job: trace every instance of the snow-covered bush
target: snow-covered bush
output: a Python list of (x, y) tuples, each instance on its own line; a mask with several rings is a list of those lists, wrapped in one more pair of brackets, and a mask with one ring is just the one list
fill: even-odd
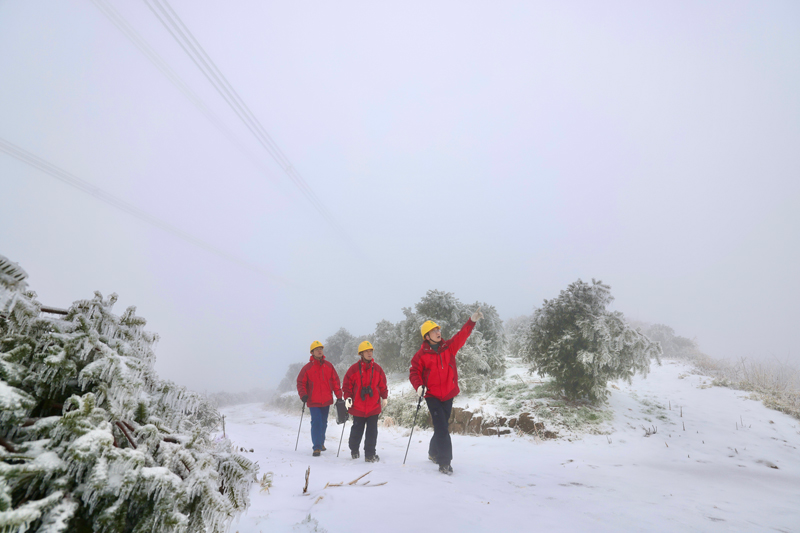
[[(418, 397), (414, 391), (409, 391), (399, 396), (390, 396), (389, 401), (386, 408), (382, 410), (381, 419), (386, 421), (390, 418), (393, 424), (410, 428), (414, 424), (418, 401)], [(429, 411), (428, 413), (427, 403), (423, 400), (420, 404), (420, 408), (416, 418), (416, 428), (426, 428), (430, 427), (428, 423)]]
[(629, 381), (636, 372), (646, 376), (652, 357), (660, 363), (661, 348), (657, 342), (653, 342), (626, 322), (621, 312), (610, 312), (606, 308), (613, 300), (609, 286), (593, 279), (591, 285), (579, 280), (573, 283), (556, 298), (545, 301), (542, 307), (535, 312), (523, 352), (524, 358), (530, 363), (532, 371), (552, 376), (568, 398), (575, 399), (587, 397), (592, 401), (605, 400), (608, 394), (606, 387), (608, 381), (621, 378)]
[[(0, 479), (0, 531), (77, 532), (224, 532), (234, 517), (249, 506), (249, 490), (258, 468), (251, 461), (234, 453), (228, 440), (211, 440), (219, 419), (216, 409), (200, 395), (158, 378), (154, 370), (156, 335), (144, 331), (145, 322), (131, 306), (120, 317), (111, 312), (117, 296), (103, 298), (98, 292), (93, 299), (75, 302), (62, 319), (43, 316), (34, 293), (17, 294), (14, 306), (0, 316)], [(0, 278), (0, 289), (13, 290)]]

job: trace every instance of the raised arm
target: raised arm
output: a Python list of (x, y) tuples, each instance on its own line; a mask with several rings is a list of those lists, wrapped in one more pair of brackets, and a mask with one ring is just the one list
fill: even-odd
[(458, 351), (465, 343), (469, 337), (475, 326), (477, 323), (470, 318), (464, 325), (461, 329), (450, 341), (450, 346), (454, 353)]

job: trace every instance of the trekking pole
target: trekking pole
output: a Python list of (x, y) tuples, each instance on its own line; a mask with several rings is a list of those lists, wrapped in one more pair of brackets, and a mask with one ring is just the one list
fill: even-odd
[(345, 426), (346, 426), (347, 418), (346, 418), (343, 424), (343, 428), (341, 437), (340, 438), (339, 450), (337, 452), (337, 457), (338, 459), (339, 455), (341, 448), (343, 437)]
[(412, 425), (411, 434), (410, 434), (406, 452), (404, 458), (403, 465), (405, 464), (412, 436), (413, 436), (413, 432), (417, 417), (421, 405), (422, 397), (423, 396), (420, 396), (415, 414), (414, 421)]
[(303, 416), (306, 404), (307, 403), (303, 402), (303, 406), (301, 414), (300, 425), (298, 429), (298, 434), (297, 438), (295, 451), (297, 451), (297, 447), (299, 442), (300, 430), (301, 429)]

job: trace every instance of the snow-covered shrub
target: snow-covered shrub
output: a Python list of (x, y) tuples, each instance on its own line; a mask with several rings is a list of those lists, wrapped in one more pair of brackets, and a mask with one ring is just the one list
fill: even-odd
[[(384, 420), (391, 418), (393, 423), (397, 425), (410, 428), (414, 423), (416, 410), (417, 410), (418, 397), (414, 391), (409, 391), (398, 396), (390, 396), (386, 408), (382, 410), (380, 417)], [(428, 410), (426, 402), (423, 400), (420, 405), (419, 413), (416, 419), (416, 428), (425, 428), (429, 427), (428, 420)]]
[(573, 283), (556, 298), (545, 301), (542, 307), (535, 311), (522, 356), (531, 364), (531, 371), (552, 376), (568, 398), (575, 399), (587, 397), (592, 401), (605, 400), (608, 394), (606, 387), (608, 381), (621, 378), (629, 381), (636, 372), (646, 376), (649, 371), (651, 358), (655, 358), (660, 363), (661, 348), (657, 342), (653, 342), (626, 322), (621, 312), (610, 312), (606, 308), (613, 300), (609, 286), (593, 279), (591, 285), (579, 280)]
[[(220, 418), (215, 408), (202, 396), (160, 378), (154, 372), (156, 335), (144, 330), (145, 322), (131, 306), (120, 317), (111, 312), (117, 296), (103, 298), (98, 292), (93, 299), (75, 302), (62, 319), (43, 316), (34, 292), (17, 296), (14, 307), (0, 315), (0, 493), (0, 531), (94, 532), (224, 532), (234, 517), (249, 506), (249, 489), (258, 468), (251, 461), (234, 453), (229, 441), (211, 439)], [(0, 287), (10, 288), (0, 280)]]

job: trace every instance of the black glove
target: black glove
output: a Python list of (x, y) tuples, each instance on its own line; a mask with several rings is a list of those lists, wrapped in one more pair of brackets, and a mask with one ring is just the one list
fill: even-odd
[(304, 405), (306, 403), (308, 399), (308, 395), (305, 395), (301, 397), (301, 401), (303, 402)]

